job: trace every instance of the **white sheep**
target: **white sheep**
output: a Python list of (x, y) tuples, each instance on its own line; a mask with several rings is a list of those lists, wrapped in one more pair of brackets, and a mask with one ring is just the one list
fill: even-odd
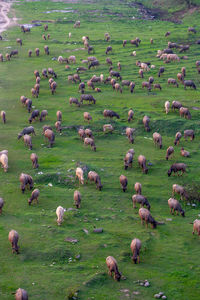
[(79, 179), (79, 183), (84, 184), (84, 173), (82, 169), (83, 168), (78, 167), (77, 169), (76, 167), (76, 174), (75, 179), (78, 178)]
[(60, 226), (63, 221), (64, 212), (67, 210), (65, 209), (61, 206), (58, 206), (56, 210), (57, 220), (58, 225)]

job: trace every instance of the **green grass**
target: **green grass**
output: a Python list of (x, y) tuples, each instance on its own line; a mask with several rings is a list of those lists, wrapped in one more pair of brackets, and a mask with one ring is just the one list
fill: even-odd
[[(185, 205), (186, 218), (170, 216), (167, 202), (172, 192), (172, 184), (199, 184), (200, 169), (199, 164), (199, 111), (192, 110), (192, 106), (200, 107), (199, 76), (196, 70), (195, 63), (199, 54), (199, 45), (195, 44), (198, 35), (188, 34), (187, 29), (190, 25), (199, 25), (199, 15), (184, 19), (182, 25), (158, 20), (151, 21), (132, 19), (138, 12), (126, 2), (110, 1), (101, 1), (74, 3), (52, 2), (48, 1), (32, 2), (21, 1), (14, 4), (13, 8), (20, 24), (29, 23), (33, 20), (51, 21), (48, 32), (44, 32), (43, 26), (33, 27), (30, 34), (22, 34), (19, 27), (14, 27), (3, 33), (4, 40), (0, 42), (0, 53), (4, 54), (12, 49), (19, 49), (19, 55), (11, 60), (0, 64), (0, 109), (7, 112), (7, 125), (0, 124), (1, 149), (9, 149), (9, 173), (0, 172), (0, 195), (5, 201), (3, 213), (0, 219), (1, 268), (0, 279), (0, 299), (5, 300), (14, 299), (12, 294), (19, 287), (27, 289), (30, 299), (68, 299), (68, 295), (78, 291), (78, 299), (126, 299), (125, 293), (119, 290), (130, 289), (130, 298), (149, 300), (156, 293), (163, 291), (169, 299), (195, 300), (199, 298), (199, 238), (192, 235), (192, 221), (198, 217), (199, 207), (195, 209)], [(109, 55), (116, 70), (118, 60), (122, 65), (121, 77), (135, 81), (137, 87), (132, 95), (126, 86), (122, 95), (114, 93), (110, 85), (98, 84), (103, 93), (93, 94), (97, 101), (95, 106), (84, 104), (79, 108), (69, 105), (69, 96), (80, 97), (78, 86), (67, 82), (67, 76), (76, 72), (76, 68), (81, 65), (80, 60), (88, 57), (87, 52), (82, 50), (73, 51), (83, 47), (81, 37), (87, 34), (101, 64), (96, 70), (88, 71), (80, 75), (82, 80), (86, 82), (94, 74), (108, 76), (105, 51), (108, 44), (104, 39), (104, 32), (110, 32), (113, 53)], [(46, 79), (42, 79), (39, 99), (32, 99), (36, 109), (48, 109), (48, 116), (45, 122), (32, 122), (37, 135), (33, 139), (33, 150), (39, 157), (39, 170), (33, 170), (30, 158), (31, 153), (16, 136), (28, 123), (29, 114), (19, 101), (21, 94), (31, 98), (30, 90), (35, 85), (34, 70), (52, 67), (58, 75), (56, 95), (52, 96)], [(142, 182), (143, 192), (150, 202), (152, 215), (159, 221), (164, 221), (166, 225), (160, 226), (154, 230), (142, 226), (138, 214), (138, 209), (133, 210), (131, 197), (134, 192), (133, 186), (136, 181)], [(157, 78), (158, 68), (164, 64), (156, 58), (156, 50), (165, 48), (168, 40), (191, 45), (187, 60), (164, 65), (166, 69), (162, 77)], [(146, 81), (149, 76), (154, 76), (156, 82), (162, 84), (162, 91), (147, 92), (141, 88), (142, 79), (138, 75), (136, 60), (149, 61), (157, 67), (144, 75)], [(64, 128), (62, 135), (56, 134), (55, 144), (52, 149), (47, 148), (42, 133), (42, 126), (46, 124), (54, 126), (57, 110), (61, 110), (63, 114), (62, 126), (74, 126), (70, 129)], [(87, 166), (87, 170), (95, 170), (101, 177), (103, 188), (101, 192), (97, 191), (94, 185), (89, 183), (80, 187), (75, 180), (75, 170), (78, 165)], [(19, 174), (24, 171), (34, 177), (35, 186), (40, 190), (39, 205), (28, 206), (29, 190), (22, 194), (19, 187)], [(195, 129), (196, 137), (192, 143), (181, 140), (180, 146), (175, 148), (175, 154), (172, 160), (166, 162), (165, 155), (167, 147), (173, 144), (175, 133), (186, 129)], [(55, 211), (58, 205), (68, 208), (73, 207), (73, 191), (78, 188), (83, 196), (80, 211), (67, 211), (62, 226), (57, 227)], [(178, 89), (167, 85), (167, 78), (171, 77), (175, 78), (182, 66), (186, 67), (186, 78), (194, 80), (198, 90), (185, 90), (181, 84)], [(192, 120), (181, 119), (177, 113), (164, 114), (164, 102), (178, 100), (191, 109)], [(93, 129), (97, 149), (96, 153), (85, 147), (78, 137), (76, 128), (81, 125)], [(118, 283), (108, 276), (105, 260), (108, 255), (114, 256), (118, 262), (119, 269), (126, 278)], [(112, 135), (102, 133), (102, 127), (110, 120), (104, 120), (102, 113), (104, 109), (111, 109), (119, 113), (121, 119), (110, 121), (115, 129)], [(134, 236), (142, 240), (141, 264), (135, 266), (131, 261), (130, 243)], [(127, 126), (127, 112), (131, 106), (135, 112), (135, 117), (130, 126), (136, 128), (135, 144), (129, 144), (124, 134)], [(182, 177), (167, 177), (167, 171), (173, 162), (186, 162), (189, 171)], [(20, 236), (20, 255), (13, 255), (7, 236), (11, 229), (17, 230)], [(76, 55), (77, 63), (66, 72), (65, 66), (51, 59), (60, 56)], [(133, 168), (125, 171), (123, 167), (123, 158), (128, 149), (133, 147), (135, 151)], [(144, 154), (151, 164), (148, 175), (143, 175), (137, 164), (137, 156)], [(161, 151), (153, 146), (152, 133), (156, 131), (162, 134), (164, 147)], [(141, 45), (136, 49), (128, 43), (126, 47), (122, 48), (122, 40), (135, 38), (137, 36), (141, 38)], [(151, 133), (145, 133), (141, 119), (146, 113), (151, 119)], [(119, 184), (119, 177), (122, 173), (128, 177), (128, 191), (123, 193)], [(73, 8), (75, 13), (59, 13), (43, 14), (46, 10)], [(28, 50), (40, 47), (41, 56), (28, 58)], [(89, 111), (94, 120), (88, 126), (83, 119), (84, 111)], [(191, 152), (191, 158), (183, 158), (179, 155), (181, 146)], [(138, 286), (136, 280), (150, 280), (150, 288)], [(73, 245), (63, 240), (67, 237), (78, 238), (78, 243)], [(100, 234), (93, 234), (93, 227), (103, 227), (104, 232)], [(45, 56), (43, 48), (47, 44), (50, 49), (50, 56)], [(16, 38), (23, 38), (23, 47), (16, 46)], [(73, 28), (74, 21), (81, 20), (81, 28)], [(48, 34), (52, 37), (47, 41), (42, 40), (42, 33)], [(171, 36), (166, 39), (163, 34), (171, 30)], [(129, 56), (134, 49), (137, 53), (136, 57)], [(150, 38), (154, 38), (154, 44), (150, 46)], [(72, 39), (68, 38), (68, 32), (72, 32)], [(139, 295), (132, 295), (133, 291), (138, 291)], [(82, 229), (88, 229), (88, 236)], [(172, 218), (171, 222), (165, 219)]]

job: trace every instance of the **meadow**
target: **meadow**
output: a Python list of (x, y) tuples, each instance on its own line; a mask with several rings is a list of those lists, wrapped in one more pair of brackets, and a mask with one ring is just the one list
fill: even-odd
[[(192, 222), (199, 217), (199, 203), (194, 206), (181, 203), (185, 210), (186, 218), (170, 215), (167, 200), (171, 197), (172, 185), (176, 183), (191, 188), (195, 186), (198, 194), (200, 173), (199, 158), (200, 112), (191, 108), (200, 106), (200, 86), (195, 64), (199, 57), (199, 46), (195, 43), (199, 36), (199, 14), (197, 10), (192, 14), (185, 14), (181, 24), (156, 19), (152, 20), (143, 19), (133, 2), (113, 0), (105, 1), (19, 1), (13, 3), (10, 16), (16, 15), (19, 24), (37, 24), (42, 25), (31, 28), (31, 32), (24, 34), (17, 25), (2, 33), (3, 39), (0, 43), (0, 51), (3, 55), (14, 49), (19, 49), (19, 55), (6, 62), (0, 63), (0, 110), (6, 111), (7, 124), (0, 123), (0, 150), (7, 149), (9, 154), (9, 168), (7, 173), (0, 171), (0, 195), (5, 201), (3, 213), (0, 217), (0, 283), (0, 300), (13, 300), (16, 289), (20, 287), (28, 291), (29, 298), (47, 300), (60, 299), (110, 299), (153, 299), (154, 294), (163, 291), (169, 300), (198, 300), (200, 292), (199, 237), (192, 234)], [(85, 35), (89, 36), (90, 45), (94, 46), (95, 55), (100, 62), (100, 66), (80, 74), (81, 80), (86, 82), (94, 75), (104, 74), (105, 79), (109, 74), (105, 51), (109, 44), (114, 50), (108, 55), (113, 61), (114, 70), (117, 70), (117, 62), (120, 61), (122, 66), (121, 74), (123, 79), (135, 81), (136, 86), (133, 94), (124, 86), (122, 95), (113, 91), (111, 85), (102, 83), (97, 85), (103, 93), (96, 93), (86, 88), (96, 99), (96, 105), (83, 104), (80, 108), (69, 104), (69, 96), (80, 98), (77, 84), (68, 83), (67, 76), (76, 73), (76, 69), (88, 56), (81, 39)], [(20, 102), (21, 94), (31, 98), (36, 109), (48, 109), (47, 120), (41, 123), (38, 121), (32, 122), (37, 135), (33, 139), (33, 152), (24, 147), (23, 140), (17, 140), (18, 133), (28, 125), (29, 114)], [(151, 204), (151, 212), (156, 220), (166, 224), (153, 229), (142, 226), (137, 209), (133, 209), (132, 200), (135, 182), (141, 182), (144, 194)], [(189, 59), (164, 65), (156, 56), (157, 50), (166, 48), (169, 41), (190, 45), (190, 49), (186, 54)], [(41, 78), (39, 99), (32, 98), (30, 90), (35, 84), (34, 70), (40, 71), (51, 66), (59, 76), (56, 80), (58, 86), (55, 95), (51, 95), (47, 79)], [(157, 67), (144, 74), (145, 81), (151, 76), (162, 86), (162, 90), (147, 91), (142, 89), (142, 80), (138, 74), (137, 60), (150, 62)], [(57, 109), (63, 112), (62, 135), (57, 133), (53, 148), (48, 148), (41, 130), (44, 124), (55, 126)], [(101, 193), (94, 185), (89, 183), (82, 186), (75, 179), (75, 168), (82, 165), (86, 171), (94, 170), (100, 175), (103, 186)], [(23, 195), (20, 190), (19, 175), (23, 172), (29, 174), (34, 178), (34, 187), (40, 190), (39, 204), (29, 206), (28, 202), (31, 192), (27, 189)], [(175, 156), (167, 162), (165, 158), (166, 150), (173, 143), (176, 132), (194, 128), (196, 137), (193, 142), (181, 140), (180, 145), (175, 147)], [(178, 88), (166, 85), (169, 77), (175, 78), (182, 66), (186, 66), (186, 78), (195, 81), (198, 90), (185, 89), (180, 83)], [(170, 111), (166, 116), (163, 104), (167, 101), (177, 100), (190, 109), (192, 116), (191, 120), (180, 118), (179, 113)], [(109, 254), (116, 258), (120, 270), (126, 279), (116, 283), (108, 274), (105, 259)], [(80, 126), (92, 129), (97, 147), (96, 152), (84, 146), (79, 137), (77, 131)], [(136, 265), (131, 260), (130, 242), (136, 237), (142, 240), (141, 263)], [(181, 177), (167, 176), (167, 171), (173, 162), (185, 162), (189, 170)], [(8, 234), (11, 229), (15, 229), (19, 234), (20, 255), (12, 254)], [(135, 155), (132, 169), (124, 170), (123, 157), (130, 147), (135, 149)], [(69, 71), (55, 59), (60, 55), (64, 57), (76, 55), (76, 64), (70, 64)], [(137, 158), (142, 153), (148, 160), (149, 174), (143, 174), (137, 163)], [(57, 226), (55, 210), (60, 205), (66, 208), (65, 219), (61, 226)], [(73, 194), (76, 189), (82, 193), (82, 201), (80, 210), (74, 210)], [(112, 109), (120, 115), (120, 119), (105, 120), (102, 113), (104, 109)], [(154, 146), (152, 135), (156, 131), (163, 136), (163, 146), (161, 150)], [(129, 143), (124, 131), (127, 126), (135, 128), (135, 141), (133, 145)], [(119, 183), (119, 177), (122, 173), (128, 177), (128, 191), (124, 194)], [(133, 39), (138, 36), (142, 41), (138, 48), (128, 42), (126, 47), (122, 48), (122, 41)], [(32, 152), (37, 153), (39, 160), (39, 170), (33, 169), (30, 158)], [(102, 126), (110, 122), (115, 127), (112, 135), (103, 133)], [(145, 131), (142, 122), (144, 114), (150, 117), (150, 133)], [(83, 114), (86, 110), (91, 113), (93, 120), (89, 125), (83, 120)], [(191, 158), (185, 158), (180, 156), (181, 146), (191, 152)], [(133, 122), (129, 124), (126, 116), (131, 107), (135, 113)], [(151, 283), (149, 287), (140, 286), (137, 280), (147, 280)], [(198, 34), (187, 33), (188, 26), (195, 26)], [(159, 79), (157, 75), (160, 66), (165, 66), (165, 72)], [(79, 241), (74, 244), (64, 241), (69, 236)], [(80, 29), (72, 27), (76, 19), (81, 21)], [(103, 227), (103, 233), (99, 234), (93, 233), (94, 228)], [(50, 56), (44, 54), (44, 45), (49, 45)], [(23, 42), (22, 48), (16, 44), (16, 38), (21, 38)], [(50, 39), (45, 42), (42, 38), (42, 34), (50, 34)], [(35, 57), (34, 50), (37, 46), (40, 50), (40, 57)], [(112, 39), (107, 43), (104, 38), (107, 31)], [(32, 58), (27, 57), (29, 48), (33, 50)], [(44, 32), (43, 24), (48, 24), (48, 31)], [(172, 32), (168, 38), (164, 36), (167, 31)], [(137, 53), (136, 57), (130, 55), (135, 49)], [(68, 32), (73, 34), (69, 40)], [(64, 13), (55, 10), (70, 11)], [(150, 38), (155, 42), (150, 45)]]

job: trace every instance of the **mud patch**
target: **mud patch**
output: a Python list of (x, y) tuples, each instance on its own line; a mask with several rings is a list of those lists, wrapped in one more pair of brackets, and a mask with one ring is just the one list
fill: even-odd
[(43, 12), (41, 12), (46, 14), (57, 13), (77, 13), (77, 11), (75, 10), (69, 9), (67, 10), (52, 10)]

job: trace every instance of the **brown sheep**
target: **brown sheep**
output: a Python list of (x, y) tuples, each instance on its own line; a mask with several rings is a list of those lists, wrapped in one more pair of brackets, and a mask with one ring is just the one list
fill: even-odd
[(2, 121), (5, 125), (6, 122), (6, 115), (5, 111), (1, 111), (1, 115)]
[(148, 223), (150, 223), (152, 227), (152, 228), (156, 228), (157, 227), (157, 223), (153, 217), (151, 215), (148, 209), (144, 208), (140, 208), (139, 211), (139, 217), (140, 215), (142, 225), (144, 225), (144, 220), (146, 224), (146, 227), (148, 227)]
[(142, 191), (142, 187), (141, 183), (137, 182), (136, 182), (134, 186), (134, 188), (137, 194), (141, 195)]
[(0, 153), (0, 162), (2, 166), (2, 167), (4, 170), (4, 172), (7, 172), (8, 168), (8, 154), (7, 156), (8, 151), (6, 150), (2, 151)]
[(44, 26), (44, 30), (47, 31), (48, 29), (48, 24), (45, 24)]
[(83, 168), (78, 167), (77, 169), (76, 167), (76, 172), (75, 181), (77, 177), (79, 181), (79, 184), (84, 184), (84, 173), (82, 169)]
[(123, 192), (125, 192), (127, 188), (128, 182), (128, 180), (126, 176), (122, 175), (121, 175), (119, 179), (120, 181), (121, 186), (123, 190)]
[(101, 183), (100, 177), (96, 172), (92, 171), (91, 171), (88, 173), (87, 182), (89, 178), (90, 181), (94, 181), (95, 184), (96, 182), (96, 188), (99, 189), (100, 192), (103, 187)]
[(122, 92), (122, 88), (121, 88), (119, 83), (115, 83), (114, 87), (117, 92), (120, 91), (121, 94)]
[(158, 84), (154, 84), (153, 86), (155, 90), (156, 89), (162, 90), (162, 89), (161, 85), (157, 83)]
[(104, 125), (103, 126), (103, 132), (110, 132), (112, 135), (112, 133), (114, 129), (112, 125), (110, 124), (106, 124)]
[(56, 210), (57, 220), (57, 224), (60, 226), (63, 221), (64, 213), (64, 212), (67, 210), (62, 207), (62, 206), (58, 206)]
[(44, 40), (46, 40), (46, 37), (43, 33), (42, 38)]
[(186, 69), (187, 68), (183, 67), (181, 69), (182, 76), (185, 77), (186, 75)]
[(47, 138), (49, 142), (49, 147), (52, 147), (53, 143), (54, 145), (55, 139), (55, 135), (53, 131), (49, 129), (45, 130), (44, 134), (45, 138)]
[(22, 40), (19, 38), (16, 39), (17, 44), (21, 44), (19, 45), (22, 46)]
[(139, 69), (139, 71), (138, 72), (141, 78), (144, 78), (144, 74), (143, 69)]
[(126, 130), (126, 135), (128, 138), (129, 142), (133, 144), (134, 142), (133, 134), (135, 130), (134, 128), (127, 127)]
[(181, 102), (177, 101), (173, 101), (172, 104), (171, 108), (175, 111), (175, 109), (179, 109), (178, 110), (183, 106)]
[(57, 84), (54, 80), (51, 84), (51, 87), (50, 85), (52, 95), (54, 95), (55, 92), (57, 87)]
[(118, 267), (117, 262), (114, 257), (110, 256), (109, 255), (106, 259), (106, 263), (109, 270), (108, 274), (112, 277), (112, 273), (114, 272), (114, 278), (116, 281), (120, 281), (121, 277), (121, 273), (118, 271)]
[(134, 112), (132, 109), (133, 108), (131, 108), (128, 113), (128, 122), (132, 121), (133, 120)]
[(191, 141), (194, 140), (195, 136), (194, 134), (194, 130), (185, 130), (184, 133), (184, 138), (186, 141), (189, 136), (190, 138)]
[(32, 50), (28, 50), (28, 57), (31, 57), (32, 55)]
[(29, 188), (30, 190), (33, 189), (34, 184), (33, 179), (30, 175), (22, 173), (21, 172), (19, 179), (21, 184), (20, 186), (22, 193), (24, 193), (26, 186), (29, 185)]
[(80, 207), (81, 201), (81, 196), (80, 192), (76, 190), (75, 192), (74, 190), (74, 203), (77, 209), (81, 208)]
[(85, 128), (85, 133), (87, 137), (92, 138), (93, 138), (93, 135), (92, 130), (87, 128), (86, 130)]
[(126, 170), (129, 168), (127, 167), (132, 168), (133, 157), (135, 152), (134, 153), (134, 149), (130, 149), (126, 154), (124, 160), (124, 169)]
[(3, 198), (0, 198), (0, 216), (2, 213), (2, 209), (4, 205), (4, 201)]
[(41, 79), (38, 75), (38, 77), (36, 77), (36, 84), (40, 84)]
[(94, 83), (90, 80), (88, 81), (87, 82), (88, 88), (92, 88), (94, 91), (95, 88)]
[(10, 54), (8, 53), (6, 53), (6, 60), (9, 61), (10, 61)]
[(180, 152), (181, 156), (185, 157), (189, 157), (190, 156), (190, 152), (189, 152), (183, 149), (185, 148), (182, 147)]
[(69, 100), (70, 105), (75, 104), (79, 107), (80, 107), (80, 103), (77, 98), (73, 97), (70, 97)]
[(42, 135), (44, 135), (44, 132), (48, 129), (53, 130), (51, 126), (47, 125), (44, 125), (43, 127), (43, 131)]
[(200, 237), (200, 220), (196, 219), (193, 223), (193, 230), (192, 234), (194, 234), (196, 231), (197, 233)]
[(57, 119), (57, 121), (62, 121), (62, 112), (61, 111), (57, 111), (56, 115)]
[(149, 132), (150, 130), (149, 124), (150, 122), (150, 118), (149, 117), (145, 115), (143, 118), (143, 123), (146, 131)]
[(176, 80), (177, 79), (172, 78), (168, 78), (168, 85), (175, 85), (178, 89), (179, 86)]
[(187, 119), (191, 119), (191, 114), (188, 108), (184, 107), (182, 107), (179, 109), (180, 117), (184, 116), (183, 117)]
[(83, 116), (84, 114), (84, 120), (87, 121), (88, 121), (88, 124), (92, 119), (92, 115), (91, 117), (90, 113), (86, 112), (84, 112)]
[(18, 231), (12, 230), (9, 233), (8, 238), (12, 246), (12, 252), (15, 253), (16, 251), (16, 254), (19, 254), (19, 245), (18, 247), (19, 234), (16, 232)]
[(30, 157), (30, 160), (31, 158), (33, 168), (38, 168), (39, 167), (38, 160), (38, 156), (34, 153), (32, 153)]
[(25, 134), (23, 138), (24, 138), (24, 145), (30, 148), (28, 149), (31, 150), (32, 150), (32, 140), (31, 136), (30, 136), (26, 134)]
[(147, 174), (148, 172), (148, 168), (146, 166), (146, 159), (143, 155), (139, 155), (138, 157), (138, 161), (139, 167), (141, 167), (143, 171), (143, 173)]
[(171, 212), (171, 215), (173, 210), (173, 215), (176, 210), (178, 215), (179, 211), (180, 213), (182, 216), (183, 217), (185, 217), (185, 213), (183, 209), (181, 207), (180, 203), (178, 202), (179, 201), (173, 198), (170, 198), (168, 201), (169, 209), (170, 207), (170, 214)]
[(36, 90), (33, 88), (31, 90), (32, 97), (34, 97), (38, 98), (38, 94)]
[(44, 50), (46, 55), (49, 55), (49, 48), (46, 44), (44, 47)]
[(181, 171), (181, 177), (186, 171), (186, 166), (187, 168), (186, 164), (182, 163), (174, 163), (174, 165), (173, 163), (168, 171), (168, 177), (170, 177), (173, 171), (174, 174), (177, 173), (179, 177), (179, 173), (177, 172)]
[(183, 77), (182, 73), (178, 73), (177, 75), (177, 79), (181, 82), (185, 81), (184, 80), (184, 75)]
[(121, 63), (119, 61), (117, 64), (118, 70), (121, 70)]
[(46, 116), (48, 115), (48, 111), (46, 110), (42, 110), (40, 116), (40, 122), (45, 120)]
[(184, 187), (177, 184), (173, 184), (172, 189), (172, 195), (173, 197), (175, 193), (179, 194), (181, 196), (181, 200), (183, 200), (185, 197), (185, 200), (188, 200), (189, 198), (189, 196)]
[(140, 194), (136, 194), (132, 196), (133, 206), (133, 208), (136, 208), (136, 203), (139, 203), (140, 205), (140, 206), (144, 207), (144, 205), (146, 205), (148, 210), (150, 210), (150, 205), (147, 199), (147, 198)]
[(181, 132), (177, 132), (175, 136), (174, 146), (175, 145), (179, 145), (180, 140), (182, 136)]
[(3, 62), (3, 56), (4, 55), (0, 54), (0, 61)]
[(87, 136), (84, 140), (84, 145), (90, 145), (92, 150), (94, 150), (96, 153), (96, 146), (93, 139), (91, 138), (87, 138)]
[(86, 136), (85, 134), (85, 130), (81, 128), (78, 130), (78, 133), (80, 137), (81, 140), (83, 141)]
[(21, 102), (24, 107), (27, 99), (25, 96), (21, 96), (20, 99)]
[(174, 148), (171, 146), (170, 145), (167, 149), (166, 154), (166, 160), (168, 160), (174, 153)]
[(36, 48), (35, 51), (36, 56), (39, 56), (40, 51), (39, 48)]
[(123, 47), (125, 47), (127, 43), (127, 40), (123, 40)]
[(112, 65), (112, 60), (110, 58), (106, 58), (106, 62), (108, 65)]
[(15, 300), (28, 300), (28, 294), (26, 290), (20, 288), (16, 291), (15, 296)]
[(155, 146), (159, 146), (161, 150), (162, 146), (162, 137), (159, 133), (155, 132), (153, 134), (153, 139)]
[(30, 198), (28, 199), (28, 203), (30, 206), (33, 201), (37, 202), (38, 205), (38, 198), (40, 194), (40, 193), (39, 189), (37, 189), (33, 190), (33, 191)]
[(61, 123), (60, 121), (56, 121), (55, 124), (56, 131), (61, 133), (62, 132), (62, 128)]
[(137, 262), (140, 263), (140, 259), (139, 255), (141, 247), (141, 245), (142, 245), (140, 240), (136, 238), (132, 240), (130, 247), (133, 254), (132, 259), (136, 265)]
[(142, 90), (144, 87), (147, 88), (148, 91), (151, 91), (151, 84), (148, 82), (142, 82)]

